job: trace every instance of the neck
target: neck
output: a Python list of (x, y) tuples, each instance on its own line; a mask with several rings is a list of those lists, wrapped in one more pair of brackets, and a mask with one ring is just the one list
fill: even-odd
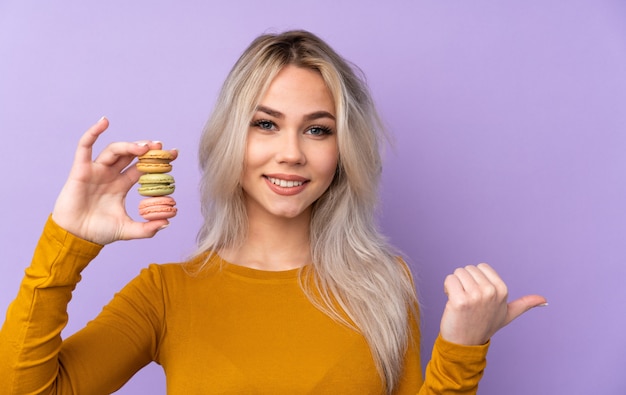
[(310, 218), (310, 211), (295, 218), (282, 218), (270, 217), (260, 218), (252, 216), (248, 218), (248, 232), (247, 237), (242, 246), (236, 249), (225, 249), (220, 252), (220, 256), (228, 262), (239, 265), (262, 270), (275, 271), (289, 270), (301, 267), (311, 262), (309, 230)]

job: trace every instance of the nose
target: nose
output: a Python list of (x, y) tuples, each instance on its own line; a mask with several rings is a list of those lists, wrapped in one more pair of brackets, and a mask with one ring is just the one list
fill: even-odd
[(277, 151), (276, 158), (278, 162), (291, 165), (302, 165), (306, 163), (306, 156), (303, 148), (303, 142), (298, 132), (294, 131), (286, 131), (281, 135), (279, 148)]

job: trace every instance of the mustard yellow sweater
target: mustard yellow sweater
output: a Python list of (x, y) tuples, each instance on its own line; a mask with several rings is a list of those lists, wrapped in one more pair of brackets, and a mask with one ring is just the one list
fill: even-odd
[[(199, 276), (189, 276), (179, 264), (151, 265), (119, 292), (97, 317), (83, 329), (64, 341), (59, 334), (67, 322), (67, 304), (84, 268), (103, 247), (72, 236), (49, 219), (16, 298), (10, 306), (0, 334), (0, 394), (108, 394), (119, 388), (137, 371), (154, 360), (165, 370), (168, 394), (325, 394), (360, 395), (385, 393), (366, 342), (361, 335), (334, 321), (314, 307), (305, 296), (298, 285), (297, 270), (274, 272), (261, 271), (222, 262), (222, 269), (209, 271)], [(423, 377), (419, 356), (419, 329), (413, 322), (415, 340), (405, 356), (404, 373), (395, 394), (475, 394), (486, 363), (487, 346), (467, 347), (452, 344), (437, 338), (431, 360)]]

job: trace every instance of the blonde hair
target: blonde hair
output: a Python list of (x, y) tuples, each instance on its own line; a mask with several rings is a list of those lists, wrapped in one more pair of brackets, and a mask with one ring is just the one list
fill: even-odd
[(382, 169), (380, 147), (384, 133), (368, 89), (358, 69), (352, 66), (317, 36), (305, 31), (290, 31), (280, 34), (266, 34), (255, 39), (234, 65), (221, 90), (214, 111), (205, 128), (200, 142), (199, 159), (203, 174), (200, 187), (205, 221), (198, 235), (198, 254), (236, 247), (246, 238), (247, 222), (243, 192), (237, 175), (242, 174), (247, 131), (255, 109), (276, 74), (287, 64), (318, 71), (334, 96), (339, 162), (335, 178), (326, 192), (314, 203), (310, 225), (312, 265), (310, 270), (302, 271), (301, 285), (311, 302), (334, 319), (358, 331), (366, 338), (382, 380), (389, 394), (393, 391), (403, 370), (403, 361), (410, 337), (410, 317), (417, 305), (414, 287), (406, 266), (399, 262), (397, 255), (377, 229), (375, 216), (379, 180)]

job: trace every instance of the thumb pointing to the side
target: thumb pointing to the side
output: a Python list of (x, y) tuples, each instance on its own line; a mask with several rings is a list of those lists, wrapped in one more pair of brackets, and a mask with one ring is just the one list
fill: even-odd
[(505, 326), (518, 317), (529, 310), (535, 307), (543, 306), (547, 306), (547, 301), (545, 297), (538, 295), (527, 295), (508, 303), (508, 306), (506, 318), (503, 326)]

